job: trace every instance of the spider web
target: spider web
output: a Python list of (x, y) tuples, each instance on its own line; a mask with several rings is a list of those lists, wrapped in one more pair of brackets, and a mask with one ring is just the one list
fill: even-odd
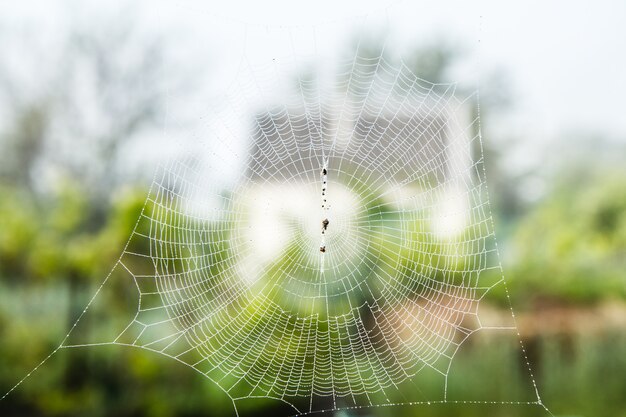
[[(297, 55), (261, 66), (253, 65), (244, 59), (231, 90), (199, 136), (211, 138), (202, 152), (159, 168), (140, 219), (116, 267), (100, 289), (118, 274), (135, 286), (139, 296), (134, 316), (122, 330), (92, 342), (80, 341), (73, 327), (58, 349), (103, 344), (129, 345), (161, 353), (195, 369), (217, 384), (235, 402), (249, 398), (271, 398), (287, 404), (292, 415), (364, 407), (455, 402), (525, 404), (543, 406), (521, 344), (531, 395), (507, 400), (452, 398), (447, 387), (454, 358), (466, 340), (480, 331), (497, 330), (519, 338), (513, 316), (509, 323), (490, 326), (480, 314), (481, 299), (492, 288), (505, 285), (502, 275), (484, 273), (500, 267), (484, 175), (479, 116), (474, 117), (476, 94), (461, 100), (455, 93), (456, 84), (435, 84), (419, 78), (405, 64), (388, 61), (382, 53), (371, 58), (356, 51), (356, 55), (320, 77), (297, 76), (301, 63)], [(242, 114), (249, 128), (242, 135)]]

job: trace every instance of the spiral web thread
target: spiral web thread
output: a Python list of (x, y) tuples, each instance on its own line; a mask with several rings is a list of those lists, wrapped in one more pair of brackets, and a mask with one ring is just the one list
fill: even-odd
[[(482, 323), (478, 307), (487, 290), (505, 285), (501, 273), (485, 274), (492, 269), (501, 270), (484, 176), (479, 117), (471, 117), (474, 96), (462, 101), (455, 94), (455, 84), (434, 84), (416, 77), (405, 65), (388, 62), (382, 55), (366, 58), (357, 52), (354, 58), (340, 65), (328, 79), (293, 77), (301, 63), (297, 55), (262, 67), (243, 64), (238, 79), (218, 116), (206, 123), (207, 159), (196, 157), (166, 165), (157, 172), (141, 217), (115, 269), (125, 271), (140, 294), (135, 316), (116, 337), (95, 343), (79, 343), (69, 339), (74, 327), (59, 348), (109, 344), (129, 345), (157, 352), (190, 366), (214, 382), (236, 402), (244, 398), (271, 398), (288, 404), (296, 416), (322, 411), (403, 404), (424, 404), (454, 402), (501, 403), (543, 406), (526, 358), (533, 399), (493, 401), (449, 398), (448, 379), (453, 358), (466, 339), (483, 330), (498, 330), (519, 337), (513, 316), (510, 325), (492, 326)], [(244, 149), (236, 146), (243, 116), (253, 111)], [(237, 180), (227, 185), (221, 173), (239, 168)], [(319, 251), (322, 220), (329, 220), (323, 238), (324, 252)], [(325, 195), (320, 196), (324, 178), (328, 183)]]

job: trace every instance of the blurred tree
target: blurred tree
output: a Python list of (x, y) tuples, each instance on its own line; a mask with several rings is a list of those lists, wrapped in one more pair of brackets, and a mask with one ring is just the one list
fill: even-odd
[[(35, 190), (48, 191), (58, 177), (72, 177), (93, 202), (102, 203), (120, 181), (120, 175), (129, 173), (122, 160), (125, 149), (143, 136), (156, 132), (165, 110), (165, 92), (181, 93), (192, 90), (186, 84), (191, 78), (184, 68), (175, 68), (172, 45), (154, 32), (142, 31), (140, 19), (132, 13), (101, 14), (96, 18), (76, 18), (68, 29), (55, 34), (58, 38), (51, 49), (46, 32), (30, 31), (23, 33), (18, 26), (5, 28), (0, 39), (3, 50), (12, 51), (14, 44), (35, 52), (28, 54), (15, 52), (10, 58), (19, 64), (0, 66), (0, 104), (12, 122), (0, 137), (1, 161), (0, 180)], [(99, 204), (93, 204), (93, 223), (101, 223), (103, 214)], [(31, 62), (36, 56), (41, 62)]]
[(5, 181), (32, 191), (33, 180), (32, 176), (34, 168), (43, 149), (46, 131), (48, 127), (48, 116), (44, 104), (35, 104), (31, 107), (23, 109), (14, 121), (11, 131), (4, 138), (4, 150), (2, 160), (0, 164), (0, 177)]
[(442, 40), (433, 43), (415, 47), (408, 54), (404, 59), (405, 64), (418, 76), (423, 79), (433, 83), (445, 83), (450, 82), (450, 72), (453, 66), (457, 64), (463, 58), (463, 50), (458, 46), (456, 46)]
[(621, 167), (608, 164), (600, 168), (591, 161), (585, 160), (583, 164), (570, 166), (561, 172), (553, 182), (553, 186), (538, 205), (524, 217), (516, 229), (513, 242), (515, 255), (513, 268), (508, 271), (516, 298), (529, 302), (550, 300), (557, 303), (592, 302), (614, 299), (624, 299), (626, 295), (626, 283), (623, 272), (626, 267), (626, 175)]
[[(129, 146), (149, 134), (157, 132), (160, 119), (165, 112), (165, 92), (182, 93), (189, 76), (182, 67), (171, 70), (175, 64), (172, 45), (154, 32), (143, 31), (139, 17), (126, 9), (111, 13), (99, 11), (99, 15), (79, 16), (83, 9), (77, 8), (69, 26), (60, 28), (52, 34), (23, 22), (18, 25), (7, 24), (0, 33), (0, 48), (4, 50), (7, 64), (0, 66), (0, 109), (9, 123), (0, 127), (0, 215), (4, 224), (0, 231), (0, 275), (6, 283), (27, 285), (31, 288), (48, 285), (57, 279), (67, 292), (65, 326), (71, 326), (82, 312), (94, 288), (113, 264), (134, 225), (145, 196), (145, 188), (138, 194), (140, 203), (131, 205), (132, 222), (113, 230), (109, 226), (119, 223), (119, 216), (125, 217), (110, 198), (121, 184), (128, 184), (128, 158), (122, 160)], [(66, 386), (76, 388), (85, 384), (87, 356), (79, 353), (64, 370)]]

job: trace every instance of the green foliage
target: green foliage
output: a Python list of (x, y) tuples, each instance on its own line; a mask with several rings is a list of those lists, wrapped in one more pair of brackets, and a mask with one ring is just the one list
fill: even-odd
[[(13, 187), (0, 187), (0, 279), (0, 336), (7, 341), (0, 346), (0, 389), (5, 391), (60, 342), (72, 320), (72, 302), (81, 307), (115, 262), (136, 224), (144, 235), (147, 222), (136, 223), (145, 202), (145, 189), (129, 189), (116, 195), (101, 216), (94, 216), (95, 207), (75, 184), (67, 182), (50, 194), (38, 197)], [(623, 275), (626, 246), (626, 176), (614, 172), (577, 182), (576, 187), (564, 182), (517, 225), (512, 243), (518, 256), (513, 268), (506, 270), (515, 308), (547, 298), (563, 303), (590, 303), (625, 296)], [(229, 398), (214, 384), (177, 362), (139, 351), (77, 350), (66, 358), (46, 364), (46, 369), (17, 392), (9, 402), (17, 414), (30, 413), (52, 415), (191, 415), (213, 411), (213, 415), (227, 415), (233, 410)], [(450, 241), (435, 239), (428, 223), (418, 220), (403, 228), (396, 223), (402, 221), (399, 212), (376, 200), (367, 209), (373, 228), (370, 248), (382, 262), (364, 267), (387, 279), (392, 288), (405, 292), (408, 283), (393, 278), (415, 274), (443, 283), (463, 284), (468, 275), (464, 273), (478, 248), (465, 247), (466, 253)], [(621, 401), (619, 381), (612, 381), (602, 393), (585, 383), (600, 378), (598, 369), (608, 366), (603, 355), (617, 357), (624, 350), (621, 338), (601, 339), (582, 339), (576, 342), (577, 355), (586, 359), (569, 372), (561, 343), (552, 338), (539, 342), (540, 381), (558, 409), (573, 411), (580, 409), (608, 411)], [(509, 384), (514, 391), (525, 387), (518, 372), (498, 377), (476, 386), (472, 381), (519, 367), (512, 350), (497, 350), (494, 342), (487, 345), (468, 345), (455, 362), (455, 381), (450, 387), (464, 390), (473, 397), (486, 396)], [(105, 321), (90, 323), (96, 333), (128, 312), (120, 297), (107, 299)], [(267, 276), (278, 275), (290, 258), (300, 258), (297, 245), (291, 245), (267, 272)], [(448, 415), (450, 408), (396, 409), (393, 415)], [(205, 251), (219, 257), (232, 256), (225, 239), (220, 243), (208, 242)], [(251, 305), (249, 313), (255, 317), (248, 325), (262, 325), (268, 319), (261, 314), (267, 307)], [(68, 375), (75, 366), (86, 370), (78, 386), (68, 385)], [(278, 357), (288, 357), (294, 344), (288, 339), (277, 341)], [(487, 294), (491, 301), (505, 302), (504, 290), (499, 285)], [(479, 370), (474, 363), (488, 351), (491, 358), (499, 358), (501, 369), (484, 360)], [(130, 241), (129, 249), (146, 254), (145, 240)], [(74, 296), (68, 286), (69, 276), (84, 284)], [(570, 400), (559, 396), (564, 388), (581, 400), (573, 406)], [(467, 229), (464, 236), (470, 240), (485, 234), (484, 230)], [(459, 407), (458, 412), (466, 416), (479, 415), (485, 411)], [(524, 415), (525, 410), (503, 409), (501, 415)], [(388, 230), (403, 230), (404, 236), (391, 236)], [(259, 402), (253, 407), (266, 407), (271, 410), (270, 402)], [(212, 276), (220, 276), (219, 265), (211, 269)], [(148, 203), (146, 214), (158, 209)], [(412, 245), (400, 244), (408, 239)]]
[(64, 280), (72, 274), (87, 282), (99, 281), (121, 251), (124, 241), (128, 238), (143, 205), (146, 193), (142, 190), (128, 191), (119, 196), (113, 203), (109, 213), (102, 224), (93, 224), (92, 213), (95, 208), (76, 184), (66, 183), (58, 188), (55, 193), (43, 196), (35, 196), (15, 188), (5, 187), (0, 188), (0, 216), (3, 220), (3, 226), (0, 230), (0, 276), (6, 281), (13, 282), (25, 280), (35, 283)]
[(564, 303), (587, 303), (610, 299), (626, 299), (626, 279), (624, 272), (626, 265), (626, 175), (618, 170), (588, 176), (586, 180), (580, 180), (575, 184), (566, 181), (557, 186), (555, 190), (520, 222), (513, 237), (515, 260), (514, 267), (508, 270), (509, 282), (516, 299), (525, 304), (547, 298)]

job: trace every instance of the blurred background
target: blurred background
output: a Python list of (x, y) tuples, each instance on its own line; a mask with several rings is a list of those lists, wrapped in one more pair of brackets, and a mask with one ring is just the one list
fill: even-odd
[[(458, 81), (461, 96), (479, 88), (487, 176), (504, 270), (519, 326), (544, 401), (556, 416), (626, 416), (626, 120), (623, 101), (626, 96), (626, 6), (620, 1), (529, 3), (503, 6), (497, 2), (438, 2), (436, 6), (410, 2), (358, 2), (307, 4), (272, 2), (260, 5), (237, 2), (211, 7), (191, 1), (112, 3), (61, 1), (45, 2), (0, 3), (0, 319), (0, 393), (6, 392), (59, 344), (119, 256), (137, 220), (157, 164), (197, 147), (194, 136), (210, 108), (219, 107), (221, 92), (234, 81), (242, 61), (254, 62), (256, 56), (291, 55), (299, 33), (317, 31), (324, 56), (350, 54), (357, 38), (377, 49), (379, 33), (390, 56), (401, 56), (420, 77), (435, 82)], [(186, 416), (229, 415), (231, 400), (200, 375), (169, 359), (139, 350), (110, 347), (61, 352), (0, 404), (4, 416)], [(357, 415), (448, 416), (523, 416), (526, 410), (501, 406), (485, 409), (451, 405), (444, 407), (367, 410)], [(476, 355), (497, 355), (496, 347), (470, 343), (458, 357), (460, 377), (478, 396), (519, 380), (479, 379), (470, 365)], [(486, 297), (496, 315), (508, 313), (506, 294), (494, 290)], [(251, 406), (249, 415), (275, 415), (271, 404), (260, 402)], [(106, 308), (111, 317), (127, 313), (123, 300)], [(296, 41), (273, 44), (270, 39), (291, 37)]]

